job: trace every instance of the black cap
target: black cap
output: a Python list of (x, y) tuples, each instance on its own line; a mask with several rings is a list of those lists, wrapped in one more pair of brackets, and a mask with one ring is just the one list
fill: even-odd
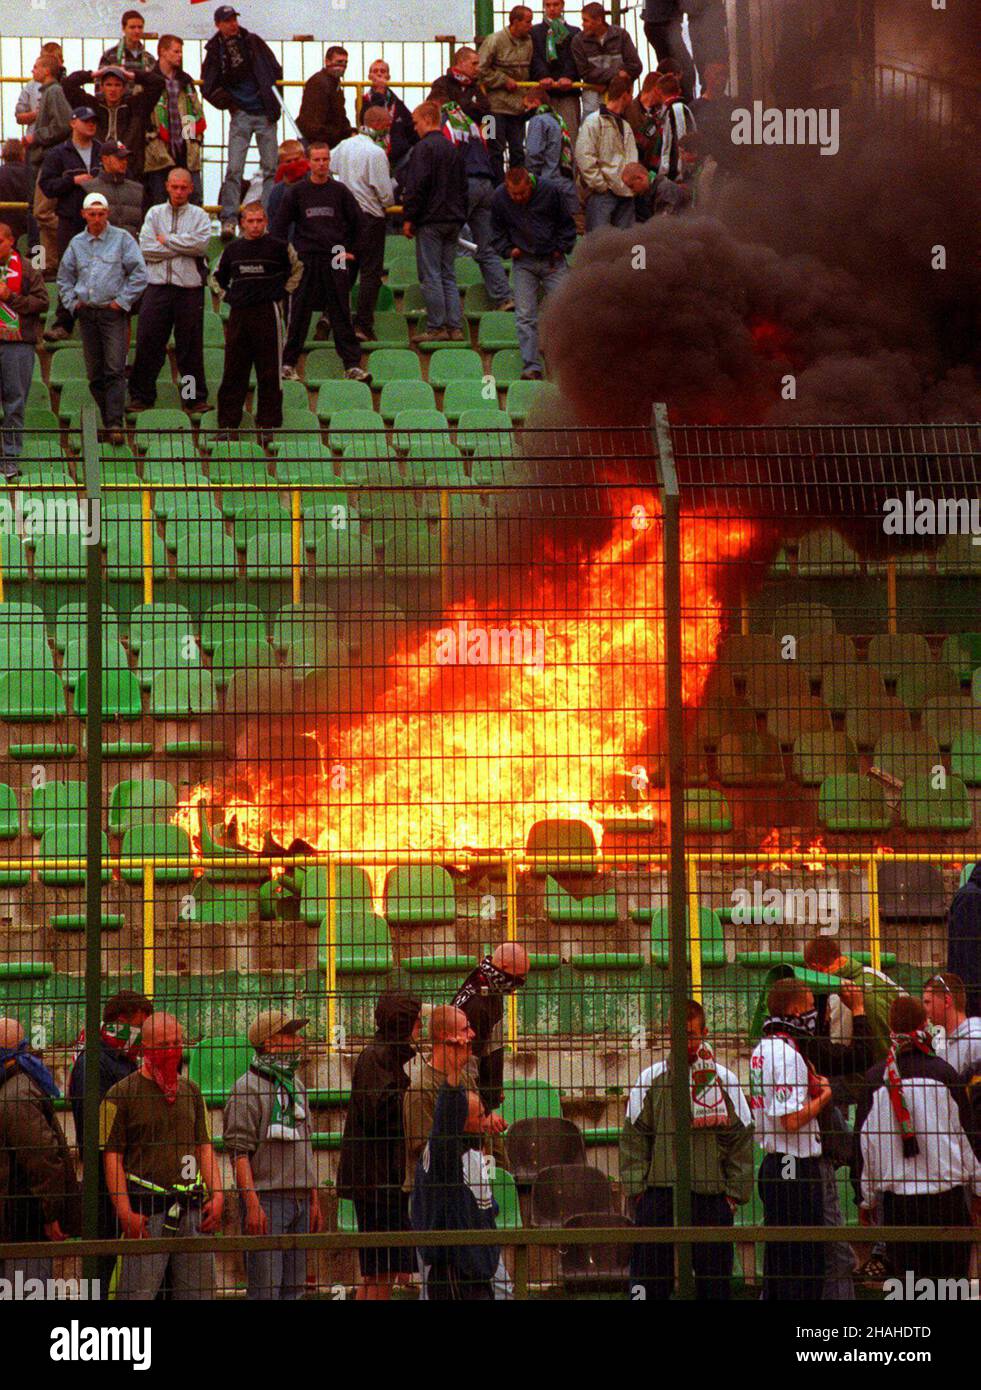
[(217, 8), (214, 13), (214, 19), (215, 23), (230, 20), (238, 17), (239, 12), (230, 5), (222, 5)]
[(107, 156), (125, 158), (129, 156), (130, 152), (128, 148), (121, 142), (112, 140), (103, 142), (101, 150), (101, 157)]
[(92, 107), (83, 105), (72, 109), (71, 118), (86, 121), (93, 121), (97, 120), (96, 113)]

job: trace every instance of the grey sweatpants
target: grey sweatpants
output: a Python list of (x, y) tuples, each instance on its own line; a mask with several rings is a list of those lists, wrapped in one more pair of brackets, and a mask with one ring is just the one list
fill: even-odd
[[(212, 1300), (215, 1296), (216, 1273), (214, 1256), (211, 1252), (140, 1255), (128, 1252), (131, 1247), (135, 1253), (139, 1248), (139, 1241), (127, 1242), (127, 1252), (122, 1258), (115, 1295), (117, 1301), (152, 1301), (159, 1290), (170, 1262), (172, 1297), (174, 1301)], [(176, 1234), (184, 1238), (199, 1233), (201, 1212), (197, 1208), (183, 1212)], [(149, 1237), (162, 1237), (165, 1213), (147, 1217)]]

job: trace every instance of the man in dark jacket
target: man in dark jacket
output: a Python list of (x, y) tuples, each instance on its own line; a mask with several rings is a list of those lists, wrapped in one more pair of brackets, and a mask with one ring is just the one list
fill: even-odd
[[(12, 139), (4, 142), (0, 156), (0, 202), (29, 202), (30, 180), (25, 148), (20, 140)], [(2, 215), (13, 233), (15, 241), (28, 231), (28, 215), (26, 211), (6, 210)]]
[(455, 272), (455, 258), (460, 229), (466, 219), (468, 196), (464, 161), (456, 144), (445, 138), (441, 129), (441, 110), (435, 101), (426, 101), (413, 111), (413, 122), (420, 141), (411, 152), (403, 193), (403, 232), (406, 237), (415, 237), (417, 268), (427, 315), (427, 327), (417, 338), (433, 341), (460, 340), (464, 338), (462, 307)]
[(495, 191), (491, 208), (493, 247), (496, 254), (512, 260), (512, 283), (516, 308), (516, 329), (523, 362), (522, 379), (541, 379), (543, 374), (538, 335), (539, 288), (547, 298), (568, 274), (566, 256), (575, 247), (576, 231), (574, 222), (560, 188), (554, 183), (529, 173), (523, 166), (508, 171), (503, 185)]
[(87, 193), (98, 192), (105, 196), (109, 206), (109, 224), (126, 229), (138, 242), (143, 221), (144, 189), (142, 183), (128, 176), (129, 150), (115, 140), (103, 143), (101, 154), (101, 173), (86, 186)]
[(288, 338), (283, 354), (283, 379), (297, 380), (296, 366), (305, 343), (313, 308), (326, 308), (337, 353), (341, 359), (348, 379), (370, 382), (370, 376), (360, 368), (361, 348), (351, 320), (349, 267), (360, 241), (362, 218), (358, 202), (347, 187), (330, 176), (330, 148), (325, 142), (314, 142), (309, 148), (310, 176), (290, 186), (279, 203), (271, 233), (285, 242), (289, 237), (303, 265), (303, 277), (291, 301)]
[[(18, 1019), (0, 1017), (0, 1241), (18, 1243), (42, 1241), (61, 1242), (79, 1231), (78, 1184), (68, 1146), (51, 1102), (60, 1093), (42, 1059), (32, 1051)], [(0, 1261), (0, 1277), (10, 1280), (45, 1279), (51, 1277), (51, 1258), (8, 1258)]]
[(530, 32), (532, 41), (531, 80), (548, 89), (551, 103), (566, 123), (573, 146), (578, 133), (580, 110), (580, 94), (572, 85), (580, 80), (578, 70), (572, 52), (572, 41), (581, 32), (578, 28), (565, 22), (563, 0), (544, 0), (542, 21), (533, 25)]
[(971, 1015), (981, 1015), (981, 863), (977, 863), (964, 885), (956, 893), (951, 903), (948, 920), (948, 968), (958, 974), (964, 982), (966, 990), (966, 1012)]
[[(164, 79), (158, 71), (150, 70), (140, 73), (138, 85), (129, 85), (129, 75), (123, 67), (111, 66), (96, 71), (78, 70), (64, 79), (62, 85), (73, 107), (87, 105), (96, 112), (96, 137), (100, 142), (111, 141), (124, 145), (130, 152), (129, 172), (142, 179), (146, 131), (150, 116), (164, 88)], [(99, 84), (94, 92), (87, 91), (85, 85), (94, 82)]]
[(326, 50), (324, 67), (305, 83), (296, 124), (302, 136), (309, 142), (325, 142), (332, 148), (353, 133), (347, 114), (343, 89), (341, 83), (348, 61), (347, 51), (339, 46), (331, 46)]
[[(591, 0), (581, 9), (582, 30), (574, 39), (571, 46), (579, 77), (585, 83), (592, 84), (605, 90), (617, 75), (635, 82), (643, 72), (643, 65), (630, 35), (621, 26), (607, 23), (605, 11), (601, 3)], [(582, 91), (582, 117), (600, 109), (602, 92), (594, 90)]]
[(487, 1112), (498, 1109), (503, 1100), (504, 1049), (503, 1038), (504, 998), (525, 984), (530, 964), (527, 952), (518, 943), (508, 942), (499, 946), (469, 974), (451, 1002), (464, 1013), (474, 1033), (473, 1054), (477, 1058), (480, 1096)]
[(119, 41), (104, 51), (99, 66), (104, 67), (114, 65), (119, 66), (131, 73), (138, 74), (152, 65), (152, 60), (143, 40), (145, 25), (143, 17), (139, 11), (131, 9), (123, 13), (120, 21), (122, 33)]
[[(353, 1200), (359, 1231), (409, 1231), (408, 1194), (403, 1191), (405, 1172), (405, 1138), (402, 1101), (410, 1083), (405, 1067), (414, 1054), (420, 1026), (421, 1002), (411, 996), (393, 993), (380, 996), (375, 1009), (375, 1040), (364, 1049), (356, 1062), (342, 1140), (337, 1186), (340, 1197)], [(362, 1249), (359, 1253), (362, 1282), (355, 1296), (360, 1300), (388, 1300), (397, 1275), (415, 1271), (414, 1251), (411, 1247)]]
[(444, 134), (461, 149), (467, 178), (467, 224), (476, 247), (475, 257), (480, 267), (488, 297), (498, 310), (511, 310), (514, 306), (508, 279), (492, 247), (490, 209), (495, 183), (495, 171), (487, 141), (487, 122), (491, 118), (489, 100), (476, 82), (480, 59), (474, 49), (465, 46), (454, 54), (451, 69), (433, 84), (428, 100), (440, 103)]
[[(134, 1072), (138, 1067), (142, 1027), (153, 1011), (152, 1001), (135, 991), (123, 990), (111, 997), (105, 1004), (99, 1042), (99, 1101), (118, 1082)], [(84, 1146), (86, 1053), (84, 1031), (76, 1046), (75, 1060), (69, 1077), (67, 1089), (74, 1119), (76, 1150), (81, 1157)], [(98, 1238), (115, 1239), (119, 1233), (115, 1212), (106, 1186), (104, 1172), (99, 1165), (99, 1201)], [(115, 1256), (98, 1256), (100, 1296), (108, 1300)]]
[[(71, 132), (69, 138), (49, 151), (42, 164), (39, 181), (42, 192), (55, 201), (58, 218), (57, 241), (59, 263), (73, 237), (83, 230), (82, 206), (88, 185), (100, 172), (101, 142), (96, 138), (97, 114), (91, 106), (80, 106), (73, 109), (70, 122)], [(54, 325), (43, 334), (44, 342), (58, 342), (70, 337), (74, 327), (74, 316), (64, 307), (59, 298)]]
[[(689, 104), (694, 96), (695, 70), (697, 66), (700, 85), (705, 86), (707, 65), (713, 61), (729, 63), (724, 0), (645, 0), (642, 16), (645, 35), (655, 51), (659, 62), (667, 58), (674, 59), (681, 67), (682, 100)], [(690, 54), (682, 36), (682, 20), (685, 13), (688, 17), (688, 30), (691, 49)]]
[(12, 482), (21, 475), (18, 462), (22, 449), (22, 433), (24, 414), (32, 380), (41, 315), (48, 309), (48, 295), (41, 272), (16, 249), (13, 229), (5, 222), (0, 222), (0, 412), (3, 418), (0, 433), (0, 475)]
[(238, 24), (238, 11), (229, 5), (221, 5), (214, 11), (214, 21), (218, 31), (206, 44), (201, 79), (202, 96), (215, 107), (232, 113), (228, 134), (228, 164), (219, 197), (222, 239), (229, 240), (235, 236), (240, 205), (245, 162), (253, 134), (256, 139), (264, 181), (262, 199), (265, 207), (272, 189), (278, 162), (277, 126), (281, 108), (275, 85), (282, 78), (282, 67), (266, 43), (259, 37)]

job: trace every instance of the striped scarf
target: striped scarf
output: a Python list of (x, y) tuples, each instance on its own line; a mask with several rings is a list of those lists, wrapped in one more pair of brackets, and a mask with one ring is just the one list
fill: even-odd
[(934, 1051), (930, 1034), (924, 1029), (907, 1034), (890, 1033), (891, 1046), (885, 1063), (885, 1078), (892, 1110), (899, 1130), (904, 1158), (915, 1158), (919, 1153), (919, 1145), (912, 1119), (903, 1093), (902, 1080), (898, 1066), (898, 1056), (905, 1051), (918, 1051), (926, 1055), (933, 1055)]
[(441, 106), (444, 136), (456, 144), (463, 144), (473, 139), (478, 139), (482, 144), (486, 144), (481, 126), (465, 113), (459, 103), (450, 100)]
[[(8, 288), (12, 294), (20, 294), (23, 286), (23, 264), (19, 252), (12, 250), (6, 262), (0, 265), (0, 279)], [(0, 341), (17, 342), (21, 341), (21, 324), (19, 316), (7, 300), (0, 302)]]
[(362, 126), (360, 132), (381, 148), (387, 156), (390, 156), (391, 146), (391, 126), (388, 130), (374, 129), (368, 126)]
[(546, 20), (546, 56), (549, 61), (555, 61), (558, 57), (558, 47), (569, 38), (569, 29), (560, 18)]
[(571, 172), (573, 168), (573, 146), (567, 124), (562, 116), (552, 107), (546, 103), (541, 103), (532, 114), (548, 116), (554, 119), (559, 126), (561, 135), (560, 167)]
[(695, 1058), (690, 1065), (690, 1087), (693, 1121), (693, 1128), (721, 1127), (729, 1125), (729, 1117), (725, 1094), (720, 1083), (713, 1051), (707, 1041), (702, 1040)]

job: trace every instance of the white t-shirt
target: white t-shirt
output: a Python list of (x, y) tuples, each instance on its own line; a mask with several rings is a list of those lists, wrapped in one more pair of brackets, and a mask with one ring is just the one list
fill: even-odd
[(765, 1152), (789, 1154), (799, 1157), (820, 1157), (821, 1143), (818, 1122), (813, 1118), (795, 1132), (785, 1131), (779, 1119), (802, 1110), (810, 1099), (808, 1069), (803, 1057), (791, 1043), (779, 1037), (764, 1037), (752, 1053), (750, 1075), (750, 1104), (756, 1138)]
[(970, 1016), (948, 1035), (941, 1030), (934, 1037), (934, 1048), (937, 1055), (943, 1057), (960, 1076), (969, 1063), (981, 1062), (981, 1017)]

